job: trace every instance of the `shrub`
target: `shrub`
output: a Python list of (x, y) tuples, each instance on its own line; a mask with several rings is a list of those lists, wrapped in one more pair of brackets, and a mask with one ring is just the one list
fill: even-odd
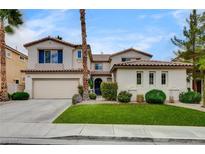
[(118, 101), (123, 103), (127, 103), (131, 101), (132, 94), (126, 91), (121, 91), (118, 95)]
[(165, 102), (166, 98), (166, 94), (162, 91), (157, 89), (153, 89), (153, 90), (148, 91), (145, 96), (146, 102), (152, 104), (163, 104)]
[(89, 93), (89, 98), (93, 100), (97, 99), (96, 98), (96, 94), (94, 93)]
[(102, 96), (104, 98), (107, 100), (111, 101), (116, 100), (117, 96), (117, 90), (118, 88), (117, 83), (109, 82), (102, 82), (100, 87)]
[(179, 101), (185, 103), (196, 103), (194, 104), (200, 103), (201, 99), (202, 98), (200, 93), (192, 91), (187, 91), (189, 92), (184, 92), (180, 93), (179, 97)]
[(12, 100), (28, 100), (29, 98), (29, 94), (26, 92), (16, 92), (11, 95)]
[(83, 88), (83, 87), (84, 86), (80, 85), (78, 87), (78, 92), (81, 96), (82, 98), (83, 96), (83, 91), (84, 93)]
[(82, 96), (79, 94), (74, 94), (72, 98), (72, 104), (74, 105), (78, 103), (82, 102)]
[(144, 95), (142, 94), (138, 94), (137, 97), (137, 102), (141, 103), (144, 102)]

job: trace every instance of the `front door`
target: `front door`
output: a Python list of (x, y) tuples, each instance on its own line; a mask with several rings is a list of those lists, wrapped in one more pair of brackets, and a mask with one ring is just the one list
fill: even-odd
[(98, 78), (94, 80), (96, 81), (94, 83), (95, 89), (96, 96), (97, 95), (101, 95), (100, 86), (102, 82), (102, 79)]

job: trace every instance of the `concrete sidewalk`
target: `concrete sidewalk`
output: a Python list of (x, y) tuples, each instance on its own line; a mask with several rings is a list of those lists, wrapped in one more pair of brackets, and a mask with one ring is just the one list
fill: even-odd
[(174, 141), (178, 140), (187, 141), (200, 141), (201, 143), (205, 143), (205, 127), (196, 127), (174, 126), (160, 126), (138, 125), (115, 125), (93, 124), (60, 124), (26, 123), (0, 123), (0, 141), (4, 138), (21, 138), (51, 139), (74, 139), (78, 138), (87, 139), (101, 139), (130, 140), (153, 141)]

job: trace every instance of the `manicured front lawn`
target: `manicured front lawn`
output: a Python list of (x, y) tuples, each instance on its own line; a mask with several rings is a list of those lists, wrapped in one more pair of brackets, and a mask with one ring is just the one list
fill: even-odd
[(72, 106), (62, 113), (53, 123), (82, 123), (105, 124), (132, 124), (155, 125), (170, 125), (191, 126), (205, 126), (205, 112), (202, 112), (190, 109), (166, 105), (155, 105), (145, 104), (141, 105), (131, 104), (97, 104), (93, 105), (80, 105)]

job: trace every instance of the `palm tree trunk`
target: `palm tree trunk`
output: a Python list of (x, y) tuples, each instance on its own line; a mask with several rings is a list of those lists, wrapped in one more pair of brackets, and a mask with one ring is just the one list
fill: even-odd
[(80, 9), (80, 13), (81, 27), (82, 43), (82, 47), (83, 63), (83, 91), (84, 89), (83, 98), (84, 100), (88, 100), (88, 74), (87, 59), (87, 45), (86, 36), (87, 38), (86, 31), (85, 15), (85, 11), (84, 9)]
[(0, 65), (1, 80), (0, 78), (1, 82), (0, 98), (0, 101), (6, 101), (8, 100), (7, 87), (6, 72), (6, 58), (5, 43), (5, 34), (3, 21), (0, 21), (0, 64), (1, 66)]

